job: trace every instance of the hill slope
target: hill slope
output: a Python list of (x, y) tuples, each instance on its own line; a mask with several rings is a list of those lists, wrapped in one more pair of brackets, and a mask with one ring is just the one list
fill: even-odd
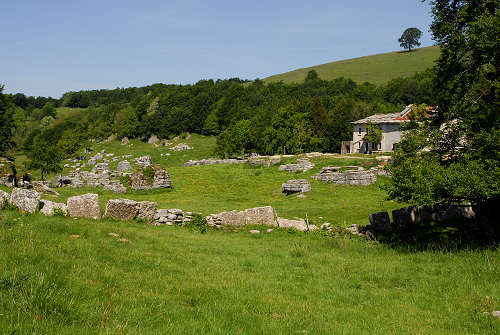
[(310, 67), (299, 69), (281, 74), (274, 75), (264, 79), (265, 83), (282, 81), (286, 83), (297, 82), (303, 82), (309, 70), (315, 70), (321, 79), (330, 80), (340, 77), (350, 78), (359, 83), (368, 82), (379, 85), (386, 83), (390, 80), (397, 77), (407, 77), (433, 66), (434, 62), (439, 56), (439, 47), (434, 46), (416, 49), (410, 53), (402, 51), (374, 55), (351, 59), (338, 61)]

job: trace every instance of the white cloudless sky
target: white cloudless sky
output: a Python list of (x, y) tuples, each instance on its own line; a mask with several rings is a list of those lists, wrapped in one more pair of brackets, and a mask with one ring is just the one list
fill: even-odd
[(262, 78), (300, 68), (339, 60), (392, 51), (401, 50), (397, 40), (406, 28), (417, 27), (424, 33), (421, 39), (422, 47), (434, 44), (428, 31), (432, 20), (428, 2), (423, 3), (419, 0), (332, 0), (328, 1), (266, 0), (241, 1), (235, 0), (170, 0), (166, 1), (146, 0), (38, 0), (1, 0), (0, 21), (0, 85), (4, 85), (7, 93), (21, 92), (27, 95), (60, 97), (64, 92), (81, 90), (151, 85), (155, 83), (190, 84), (202, 79), (221, 79), (235, 77), (246, 79)]

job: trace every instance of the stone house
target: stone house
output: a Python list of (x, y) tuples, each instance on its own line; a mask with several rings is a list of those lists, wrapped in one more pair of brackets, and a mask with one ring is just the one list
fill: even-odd
[[(343, 141), (342, 144), (341, 153), (345, 154), (350, 153), (370, 153), (374, 151), (383, 152), (391, 152), (395, 151), (397, 144), (400, 140), (402, 135), (401, 124), (410, 120), (409, 115), (412, 110), (412, 105), (408, 105), (400, 113), (381, 114), (377, 114), (352, 122), (353, 126), (353, 137), (352, 141)], [(380, 143), (372, 143), (364, 141), (364, 138), (367, 133), (367, 124), (369, 123), (377, 124), (382, 133), (382, 137)], [(428, 107), (427, 112), (431, 112), (435, 109), (432, 107)]]

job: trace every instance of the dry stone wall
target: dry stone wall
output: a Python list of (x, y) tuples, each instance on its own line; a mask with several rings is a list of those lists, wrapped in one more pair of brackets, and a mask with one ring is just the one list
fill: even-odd
[(70, 197), (67, 201), (67, 209), (70, 216), (77, 217), (83, 217), (97, 219), (100, 217), (99, 199), (97, 194), (88, 193), (83, 195)]
[(10, 196), (9, 202), (13, 205), (24, 211), (31, 213), (34, 213), (36, 210), (40, 200), (40, 194), (34, 190), (25, 189), (19, 188), (14, 188)]
[(234, 211), (223, 212), (216, 214), (212, 214), (206, 217), (207, 223), (212, 226), (230, 225), (235, 226), (239, 226), (251, 224), (276, 225), (274, 214), (273, 210), (271, 206), (266, 206), (264, 207), (259, 207), (247, 209), (243, 211), (239, 211), (233, 210)]
[(322, 168), (321, 172), (311, 178), (319, 180), (323, 182), (330, 182), (338, 184), (359, 185), (368, 185), (372, 184), (376, 182), (376, 174), (374, 170), (365, 170), (361, 168), (353, 167), (358, 169), (356, 170), (347, 170), (343, 172), (340, 172), (341, 167), (331, 167), (329, 166)]

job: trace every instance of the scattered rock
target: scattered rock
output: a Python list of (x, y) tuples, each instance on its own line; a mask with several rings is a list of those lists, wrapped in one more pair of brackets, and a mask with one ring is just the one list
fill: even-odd
[(38, 192), (34, 190), (23, 189), (19, 188), (13, 188), (9, 201), (11, 204), (26, 212), (33, 213), (35, 212), (40, 200), (40, 196)]
[(500, 318), (500, 310), (496, 311), (492, 311), (492, 313), (491, 313), (493, 317)]
[(40, 200), (39, 205), (39, 209), (40, 213), (45, 215), (47, 216), (51, 216), (54, 214), (54, 210), (57, 209), (61, 210), (66, 216), (67, 212), (67, 208), (66, 204), (62, 203), (53, 202), (48, 200)]
[(111, 232), (106, 235), (114, 237), (119, 237), (120, 235), (116, 233), (112, 232)]
[(116, 139), (117, 138), (116, 134), (112, 134), (103, 142), (110, 142)]
[(117, 240), (120, 242), (129, 243), (131, 242), (129, 240), (124, 238), (121, 238)]
[(310, 182), (304, 179), (298, 179), (296, 180), (288, 180), (286, 183), (282, 184), (282, 193), (284, 193), (287, 195), (295, 193), (299, 193), (307, 192), (311, 191), (311, 187)]
[(119, 180), (110, 180), (109, 184), (104, 186), (103, 189), (105, 190), (109, 190), (115, 193), (126, 193), (127, 189), (122, 185), (121, 184)]
[(67, 199), (67, 209), (70, 216), (75, 217), (83, 217), (97, 219), (100, 217), (99, 200), (97, 194), (88, 193), (83, 195), (71, 197)]
[(268, 233), (270, 233), (274, 230), (270, 228), (265, 231)]
[(80, 237), (81, 236), (77, 234), (73, 234), (68, 237), (73, 238), (75, 239)]
[(127, 137), (123, 137), (121, 141), (121, 145), (128, 145), (129, 143), (129, 139)]
[(252, 234), (260, 234), (260, 231), (258, 230), (249, 230), (249, 233)]

